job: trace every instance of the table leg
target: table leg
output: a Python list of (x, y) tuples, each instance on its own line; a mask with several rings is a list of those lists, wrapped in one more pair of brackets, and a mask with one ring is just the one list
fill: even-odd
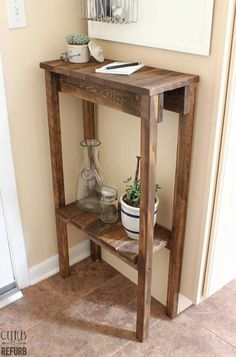
[(185, 87), (185, 97), (184, 110), (187, 114), (180, 113), (178, 138), (177, 157), (174, 201), (172, 235), (171, 244), (169, 267), (168, 294), (167, 299), (167, 314), (170, 318), (174, 318), (177, 314), (179, 295), (182, 266), (186, 219), (189, 181), (192, 146), (193, 125), (195, 101), (196, 84), (195, 84)]
[[(56, 74), (46, 71), (45, 74), (47, 101), (48, 118), (49, 134), (50, 144), (51, 160), (53, 184), (54, 200), (55, 209), (57, 209), (61, 206), (65, 205), (65, 198), (64, 183), (63, 168), (62, 149), (61, 138), (60, 117), (59, 106), (58, 83)], [(56, 221), (57, 237), (59, 258), (60, 272), (61, 276), (65, 278), (70, 274), (69, 269), (69, 257), (68, 246), (67, 225), (56, 216)]]
[(154, 228), (154, 210), (155, 196), (156, 174), (156, 162), (157, 140), (157, 124), (159, 116), (159, 96), (149, 97), (144, 96), (142, 99), (141, 135), (141, 202), (140, 225), (139, 253), (138, 268), (138, 286), (137, 309), (137, 319), (136, 336), (138, 340), (142, 342), (148, 335), (149, 327), (150, 308), (151, 298), (151, 286), (152, 264), (153, 240)]
[[(96, 138), (95, 117), (95, 104), (91, 102), (84, 100), (83, 101), (83, 113), (84, 133), (84, 138), (87, 139), (92, 139)], [(91, 259), (94, 261), (99, 261), (101, 258), (101, 247), (96, 244), (90, 240)]]

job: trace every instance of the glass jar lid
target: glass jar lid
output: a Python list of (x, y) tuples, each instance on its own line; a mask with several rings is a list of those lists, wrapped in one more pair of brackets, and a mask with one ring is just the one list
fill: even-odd
[(80, 146), (84, 148), (88, 148), (87, 147), (89, 148), (96, 147), (100, 146), (101, 142), (99, 140), (95, 139), (84, 139), (86, 140), (82, 140), (80, 143)]
[(118, 195), (118, 191), (113, 187), (102, 185), (101, 188), (101, 194), (104, 198), (113, 199), (111, 198), (117, 199)]

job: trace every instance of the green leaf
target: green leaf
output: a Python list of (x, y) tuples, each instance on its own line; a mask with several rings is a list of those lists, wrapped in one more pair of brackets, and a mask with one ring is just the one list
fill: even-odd
[(73, 34), (69, 34), (66, 36), (66, 40), (69, 45), (85, 45), (89, 43), (90, 39), (87, 35)]
[[(126, 185), (125, 189), (126, 195), (126, 201), (130, 203), (131, 206), (139, 207), (140, 205), (141, 189), (140, 180), (132, 182), (132, 177), (128, 177), (124, 182)], [(158, 184), (157, 184), (155, 188), (155, 192), (157, 192), (157, 190), (161, 188)]]

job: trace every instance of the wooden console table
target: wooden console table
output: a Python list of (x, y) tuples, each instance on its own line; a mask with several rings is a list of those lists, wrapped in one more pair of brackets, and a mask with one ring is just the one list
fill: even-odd
[[(65, 278), (69, 275), (69, 263), (67, 229), (67, 224), (70, 223), (87, 232), (91, 241), (91, 256), (94, 261), (101, 259), (101, 247), (107, 249), (118, 257), (138, 270), (137, 322), (136, 333), (138, 341), (142, 341), (148, 336), (151, 293), (152, 253), (164, 247), (170, 249), (169, 273), (167, 307), (167, 315), (173, 319), (177, 314), (177, 309), (181, 274), (188, 192), (191, 155), (196, 84), (199, 80), (198, 76), (149, 67), (145, 67), (131, 76), (120, 76), (95, 73), (95, 68), (102, 66), (94, 61), (84, 64), (70, 64), (57, 60), (40, 63), (40, 67), (45, 70), (50, 144), (58, 245), (61, 276)], [(96, 138), (94, 119), (94, 103), (104, 105), (141, 118), (141, 209), (140, 238), (139, 242), (129, 239), (124, 230), (120, 221), (114, 224), (105, 224), (99, 220), (99, 214), (81, 212), (74, 203), (65, 205), (61, 136), (59, 105), (59, 92), (65, 93), (83, 99), (84, 139)], [(153, 227), (154, 194), (155, 190), (156, 176), (157, 125), (163, 118), (163, 109), (179, 113), (179, 123), (177, 157), (172, 231), (160, 226)], [(106, 60), (104, 65), (113, 61)]]

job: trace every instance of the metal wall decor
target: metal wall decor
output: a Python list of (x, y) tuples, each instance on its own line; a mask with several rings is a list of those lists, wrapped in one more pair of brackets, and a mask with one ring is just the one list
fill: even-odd
[(139, 0), (80, 0), (81, 4), (81, 17), (84, 19), (101, 22), (119, 24), (129, 24), (138, 22), (139, 12)]

